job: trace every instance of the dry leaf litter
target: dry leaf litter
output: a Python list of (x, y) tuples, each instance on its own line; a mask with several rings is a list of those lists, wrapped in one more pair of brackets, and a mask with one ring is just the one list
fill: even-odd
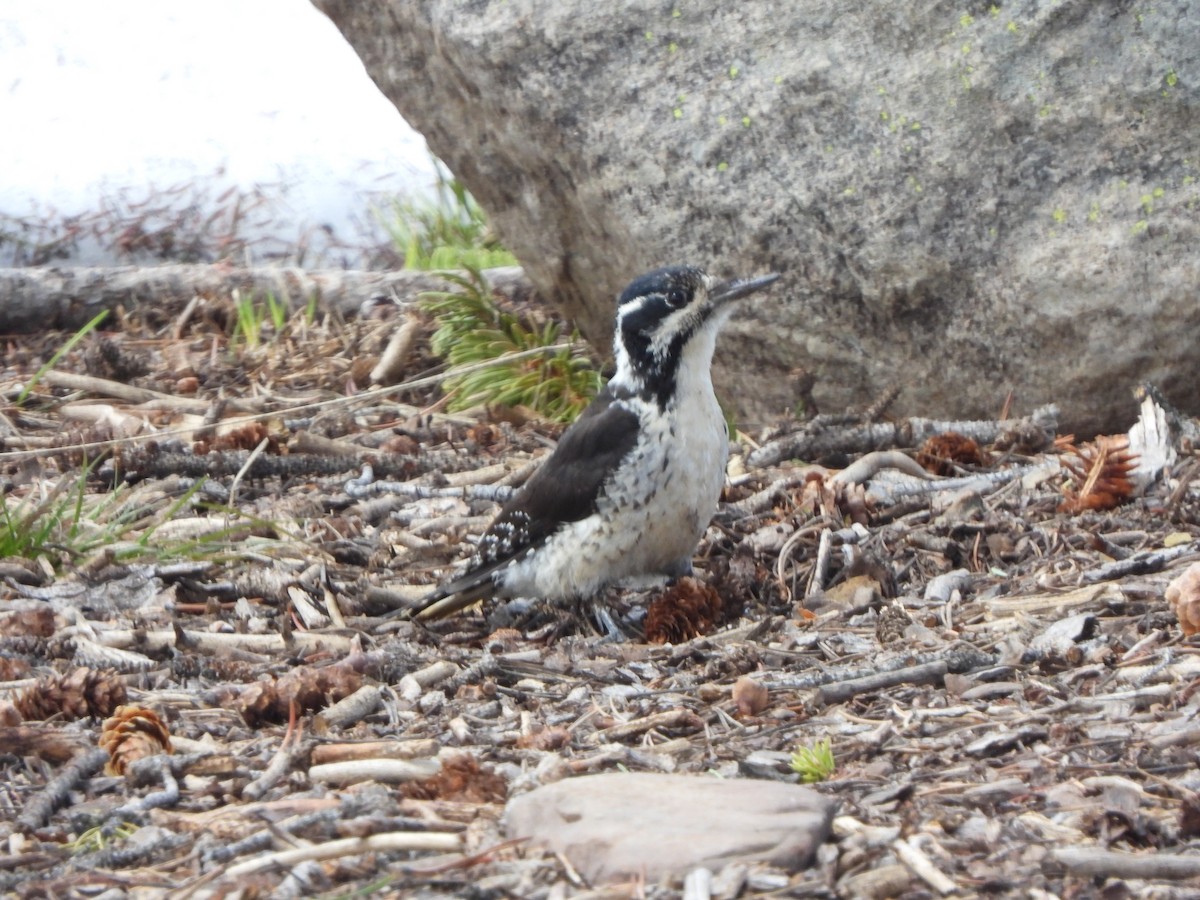
[[(38, 509), (101, 510), (34, 558), (0, 558), (4, 786), (0, 890), (15, 897), (341, 896), (370, 887), (385, 896), (906, 897), (1188, 897), (1200, 892), (1199, 649), (1200, 525), (1193, 424), (1176, 419), (1147, 392), (1129, 406), (1133, 433), (1082, 442), (1056, 434), (1053, 408), (983, 423), (891, 422), (875, 414), (783, 423), (742, 436), (719, 512), (697, 553), (697, 576), (653, 592), (611, 591), (600, 606), (629, 639), (602, 641), (592, 611), (513, 602), (420, 628), (402, 614), (431, 585), (449, 574), (502, 501), (558, 433), (522, 409), (444, 415), (436, 385), (371, 395), (367, 379), (399, 323), (386, 312), (339, 324), (331, 318), (234, 354), (225, 342), (228, 301), (209, 296), (182, 313), (139, 307), (65, 356), (18, 407), (17, 394), (66, 337), (9, 340), (0, 369), (0, 477), (9, 521), (36, 523)], [(837, 806), (831, 836), (804, 870), (746, 861), (603, 889), (589, 884), (567, 857), (509, 837), (500, 822), (507, 801), (563, 779), (621, 771), (796, 784), (792, 753), (828, 739), (836, 768), (813, 788)], [(418, 340), (403, 371), (410, 380), (436, 369)]]

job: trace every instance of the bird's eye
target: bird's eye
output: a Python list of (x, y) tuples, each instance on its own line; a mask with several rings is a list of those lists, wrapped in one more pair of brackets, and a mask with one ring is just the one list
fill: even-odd
[(688, 299), (686, 294), (681, 288), (672, 288), (667, 292), (666, 297), (668, 305), (674, 309), (679, 309), (686, 305)]

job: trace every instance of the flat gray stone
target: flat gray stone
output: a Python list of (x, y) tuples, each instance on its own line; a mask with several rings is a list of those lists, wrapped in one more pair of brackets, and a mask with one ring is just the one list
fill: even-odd
[(764, 862), (793, 872), (809, 865), (818, 846), (828, 838), (837, 803), (808, 787), (747, 779), (724, 780), (706, 776), (613, 773), (573, 778), (546, 785), (509, 801), (503, 823), (510, 838), (529, 838), (534, 844), (563, 854), (578, 871), (594, 884), (641, 876), (652, 882), (702, 866), (717, 871), (732, 862)]

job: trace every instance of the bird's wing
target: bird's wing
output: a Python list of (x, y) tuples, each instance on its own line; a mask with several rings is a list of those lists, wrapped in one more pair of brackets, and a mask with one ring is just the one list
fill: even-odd
[(577, 521), (595, 511), (597, 499), (605, 482), (621, 461), (635, 447), (638, 431), (638, 417), (623, 404), (616, 401), (607, 388), (561, 437), (554, 451), (517, 494), (505, 505), (489, 530), (489, 534), (508, 521), (526, 529), (528, 543), (541, 542), (562, 523)]
[(578, 521), (596, 510), (596, 499), (613, 469), (632, 450), (637, 438), (638, 418), (606, 388), (562, 436), (552, 454), (501, 510), (482, 537), (470, 567), (464, 575), (439, 587), (424, 598), (417, 619), (441, 618), (491, 594), (493, 573), (504, 565), (540, 547), (562, 523)]

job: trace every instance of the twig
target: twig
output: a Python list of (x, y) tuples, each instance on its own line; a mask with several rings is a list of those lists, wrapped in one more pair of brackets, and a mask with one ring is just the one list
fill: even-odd
[(364, 685), (360, 689), (318, 713), (316, 718), (328, 727), (343, 729), (355, 724), (375, 711), (382, 703), (382, 688), (378, 685)]
[(285, 850), (264, 855), (229, 867), (223, 877), (235, 879), (275, 867), (289, 867), (307, 860), (319, 860), (373, 853), (380, 853), (404, 851), (428, 851), (453, 852), (462, 849), (463, 838), (460, 834), (435, 832), (395, 832), (364, 837), (355, 837), (336, 840), (301, 848)]
[(914, 447), (931, 436), (948, 432), (961, 433), (981, 444), (993, 443), (1003, 435), (1016, 431), (1027, 437), (1039, 437), (1041, 447), (1047, 447), (1052, 443), (1057, 426), (1058, 409), (1049, 405), (1040, 408), (1024, 419), (996, 421), (946, 421), (914, 417), (894, 423), (861, 424), (851, 427), (832, 428), (827, 420), (815, 419), (806, 423), (795, 433), (768, 443), (749, 454), (746, 464), (763, 468), (791, 458), (818, 459), (841, 453), (861, 453), (893, 447)]
[(1172, 520), (1177, 520), (1179, 506), (1187, 495), (1192, 482), (1200, 472), (1200, 458), (1194, 458), (1188, 462), (1178, 476), (1178, 483), (1171, 493), (1164, 507), (1165, 515)]
[(178, 804), (180, 797), (180, 791), (169, 757), (164, 754), (157, 756), (158, 773), (164, 787), (162, 791), (151, 792), (140, 798), (131, 801), (112, 810), (106, 818), (106, 825), (116, 825), (127, 820), (141, 821), (147, 812), (152, 809), (169, 807)]
[(885, 389), (882, 395), (863, 411), (861, 418), (864, 423), (878, 422), (899, 396), (901, 392), (901, 385), (893, 384)]
[[(236, 506), (238, 493), (242, 480), (258, 458), (260, 458), (270, 442), (270, 438), (264, 437), (250, 454), (234, 476), (229, 489), (229, 504), (231, 508)], [(228, 514), (227, 515), (227, 527), (229, 527)]]
[[(235, 648), (256, 653), (285, 653), (290, 647), (281, 634), (247, 634), (186, 631), (181, 629), (180, 633), (190, 648), (206, 653), (216, 653)], [(97, 643), (107, 646), (122, 648), (134, 647), (150, 651), (176, 647), (178, 638), (174, 631), (143, 632), (130, 629), (113, 629), (97, 634)], [(350, 649), (351, 637), (340, 634), (323, 634), (315, 632), (295, 632), (289, 637), (293, 643), (307, 653), (323, 649), (343, 654)]]
[(1149, 746), (1160, 750), (1180, 746), (1190, 746), (1200, 744), (1200, 728), (1193, 728), (1150, 737), (1144, 742)]
[(820, 535), (816, 557), (813, 566), (812, 576), (805, 597), (810, 597), (824, 590), (825, 583), (832, 554), (833, 543), (832, 532), (826, 528)]
[(1157, 702), (1168, 702), (1177, 695), (1175, 684), (1163, 683), (1128, 690), (1112, 692), (1105, 694), (1081, 695), (1068, 702), (1072, 707), (1085, 709), (1094, 708), (1109, 703), (1119, 703), (1145, 706)]
[(370, 374), (370, 381), (374, 384), (390, 385), (397, 382), (407, 363), (420, 328), (420, 321), (416, 316), (408, 315), (394, 333), (375, 367)]
[(421, 688), (425, 689), (433, 686), (453, 676), (459, 671), (459, 667), (454, 663), (447, 660), (440, 660), (407, 675)]
[(205, 760), (230, 759), (219, 755), (212, 749), (200, 752), (167, 755), (163, 754), (137, 759), (130, 763), (125, 773), (126, 785), (136, 788), (163, 780), (163, 770), (169, 771), (173, 779), (187, 773), (194, 767), (199, 765)]
[(71, 791), (75, 790), (102, 768), (109, 758), (107, 750), (97, 748), (83, 752), (63, 767), (59, 774), (44, 785), (40, 792), (27, 803), (16, 823), (17, 829), (27, 833), (41, 828), (47, 823), (54, 812), (69, 801)]
[(531, 460), (506, 475), (497, 482), (497, 485), (504, 485), (514, 487), (518, 487), (528, 480), (544, 461), (545, 457), (540, 457)]
[(183, 309), (176, 318), (171, 331), (171, 336), (173, 341), (178, 341), (182, 340), (186, 329), (195, 312), (202, 303), (202, 298), (200, 292), (194, 292)]
[(330, 782), (340, 784), (350, 784), (370, 780), (382, 783), (399, 783), (422, 780), (435, 776), (441, 769), (441, 764), (435, 759), (362, 759), (316, 765), (309, 767), (308, 776), (313, 782)]
[(486, 650), (477, 662), (468, 666), (445, 681), (443, 688), (447, 695), (452, 696), (465, 685), (478, 683), (497, 674), (501, 668), (501, 661), (492, 654), (490, 650)]
[[(362, 406), (400, 392), (416, 390), (440, 384), (445, 380), (536, 356), (544, 356), (575, 347), (570, 343), (562, 343), (515, 352), (481, 362), (452, 368), (438, 374), (415, 379), (392, 386), (373, 389), (348, 397), (299, 403), (264, 412), (240, 416), (221, 423), (229, 429), (255, 422), (295, 415), (300, 412), (350, 406)], [(112, 450), (117, 447), (163, 441), (168, 438), (191, 436), (195, 430), (194, 425), (114, 439), (79, 443), (55, 448), (58, 453), (86, 453)], [(42, 455), (43, 449), (0, 452), (0, 460), (19, 459)], [(181, 459), (191, 458), (179, 453)]]
[(915, 478), (923, 480), (933, 480), (934, 476), (908, 455), (898, 450), (874, 451), (864, 455), (848, 466), (834, 474), (830, 479), (831, 484), (863, 484), (884, 469), (896, 469)]
[(346, 622), (339, 602), (337, 596), (328, 586), (328, 578), (322, 566), (322, 589), (324, 601), (333, 627), (343, 630), (346, 626)]
[[(201, 853), (201, 861), (206, 864), (222, 863), (241, 855), (266, 849), (274, 844), (280, 832), (292, 834), (312, 831), (316, 826), (328, 834), (345, 812), (343, 804), (333, 808), (326, 808), (290, 817), (264, 828), (234, 842), (205, 848)], [(256, 812), (257, 817), (261, 817), (261, 812)]]
[(417, 739), (373, 741), (333, 744), (320, 744), (313, 748), (311, 759), (313, 765), (361, 759), (409, 759), (435, 756), (441, 747), (434, 739), (419, 738)]
[(344, 489), (349, 497), (356, 500), (381, 494), (394, 494), (415, 499), (452, 498), (480, 499), (496, 502), (505, 502), (513, 495), (514, 489), (506, 485), (488, 484), (466, 484), (458, 486), (434, 486), (409, 482), (375, 481), (373, 465), (363, 466), (360, 476), (345, 483)]
[[(96, 852), (83, 855), (72, 859), (70, 864), (71, 868), (77, 871), (93, 873), (98, 870), (132, 867), (166, 851), (176, 850), (192, 842), (193, 836), (160, 829), (143, 833), (143, 840), (132, 842), (117, 842)], [(170, 885), (161, 881), (153, 887), (165, 888)], [(149, 883), (144, 887), (152, 887)]]
[(717, 519), (727, 522), (735, 521), (759, 514), (771, 509), (778, 496), (801, 484), (813, 473), (823, 474), (826, 470), (817, 466), (804, 466), (790, 471), (763, 489), (740, 501), (721, 506), (717, 513)]
[[(829, 529), (823, 529), (821, 521), (816, 522), (798, 529), (789, 536), (780, 550), (776, 560), (775, 571), (776, 579), (783, 597), (790, 601), (792, 597), (791, 586), (786, 577), (787, 566), (791, 560), (791, 556), (800, 541), (809, 536), (816, 530), (822, 530), (822, 535), (819, 541), (824, 539), (824, 535)], [(820, 568), (820, 542), (818, 548), (818, 561), (814, 564), (813, 581), (820, 575), (823, 580), (824, 573)], [(809, 592), (813, 591), (811, 580)]]
[(615, 742), (644, 733), (655, 728), (687, 728), (695, 731), (703, 726), (703, 720), (695, 713), (688, 709), (678, 708), (650, 715), (625, 723), (594, 732), (590, 737), (590, 742), (596, 744)]
[(185, 398), (123, 383), (88, 375), (84, 375), (58, 370), (50, 370), (43, 374), (43, 381), (49, 385), (66, 389), (107, 396), (135, 404), (153, 402), (168, 404), (171, 409), (202, 415), (211, 405), (208, 401)]
[(937, 682), (947, 674), (948, 667), (945, 661), (938, 660), (889, 672), (879, 673), (823, 686), (818, 690), (815, 701), (822, 705), (844, 702), (859, 694), (882, 690), (902, 684), (925, 684)]
[(927, 584), (923, 596), (925, 600), (941, 605), (949, 602), (954, 591), (963, 589), (971, 585), (971, 573), (965, 569), (956, 569), (931, 578)]
[(891, 483), (878, 479), (871, 483), (871, 497), (877, 504), (892, 504), (903, 498), (941, 492), (955, 492), (969, 489), (978, 491), (1015, 482), (1034, 472), (1041, 470), (1057, 471), (1059, 467), (1057, 459), (1050, 462), (996, 469), (992, 471), (975, 473), (964, 477), (924, 479), (902, 479)]
[[(257, 479), (276, 477), (288, 479), (318, 476), (339, 476), (361, 469), (364, 449), (353, 454), (331, 456), (318, 453), (297, 453), (284, 456), (267, 454), (247, 463), (249, 451), (221, 451), (200, 455), (164, 452), (157, 449), (137, 448), (126, 452), (121, 461), (121, 474), (129, 482), (169, 476), (204, 477), (217, 478), (236, 474), (245, 467), (244, 477)], [(428, 451), (416, 456), (393, 454), (380, 454), (376, 451), (374, 467), (379, 476), (394, 478), (411, 478), (430, 472), (452, 471), (473, 464), (470, 458), (455, 452)], [(66, 447), (54, 447), (55, 452), (70, 450)], [(100, 473), (109, 473), (106, 466)]]
[[(79, 732), (72, 732), (62, 728), (61, 723), (53, 722), (34, 721), (3, 728), (4, 751), (15, 758), (36, 757), (56, 765), (69, 762), (94, 746), (94, 738)], [(20, 682), (8, 682), (4, 684), (5, 693), (11, 695), (36, 683), (36, 678)]]
[(962, 674), (990, 667), (996, 664), (997, 656), (983, 651), (969, 644), (959, 642), (947, 650), (920, 654), (916, 654), (915, 662), (912, 657), (899, 658), (867, 671), (860, 665), (847, 665), (834, 668), (826, 667), (807, 672), (802, 675), (782, 678), (763, 678), (764, 683), (773, 690), (799, 690), (820, 688), (826, 685), (874, 676), (878, 674), (904, 671), (930, 663), (944, 663), (948, 673)]
[(1059, 848), (1051, 851), (1052, 857), (1076, 876), (1150, 880), (1181, 880), (1200, 876), (1200, 857), (1155, 852), (1147, 855), (1138, 855), (1095, 848)]
[(1194, 542), (1153, 551), (1140, 552), (1126, 559), (1109, 563), (1081, 573), (1078, 580), (1080, 584), (1087, 585), (1131, 575), (1142, 575), (1157, 572), (1164, 568), (1168, 563), (1191, 554), (1200, 555), (1200, 548)]
[(295, 585), (287, 587), (287, 593), (292, 609), (303, 625), (306, 630), (325, 628), (330, 625), (330, 618), (317, 607), (302, 587)]
[(893, 842), (891, 846), (899, 859), (914, 873), (940, 894), (949, 894), (957, 890), (954, 882), (936, 867), (926, 854), (915, 843), (916, 835), (907, 840), (899, 839)]
[[(295, 732), (291, 724), (279, 749), (263, 772), (243, 789), (242, 794), (248, 800), (255, 801), (259, 799), (290, 771), (296, 768), (299, 761), (307, 757), (313, 746), (314, 741), (301, 741), (294, 738)], [(295, 704), (293, 700), (292, 709), (294, 714)]]
[(500, 842), (477, 853), (439, 866), (424, 868), (406, 866), (401, 868), (405, 875), (420, 877), (427, 877), (474, 866), (481, 862), (489, 861), (497, 852), (526, 843), (530, 838), (518, 838)]

